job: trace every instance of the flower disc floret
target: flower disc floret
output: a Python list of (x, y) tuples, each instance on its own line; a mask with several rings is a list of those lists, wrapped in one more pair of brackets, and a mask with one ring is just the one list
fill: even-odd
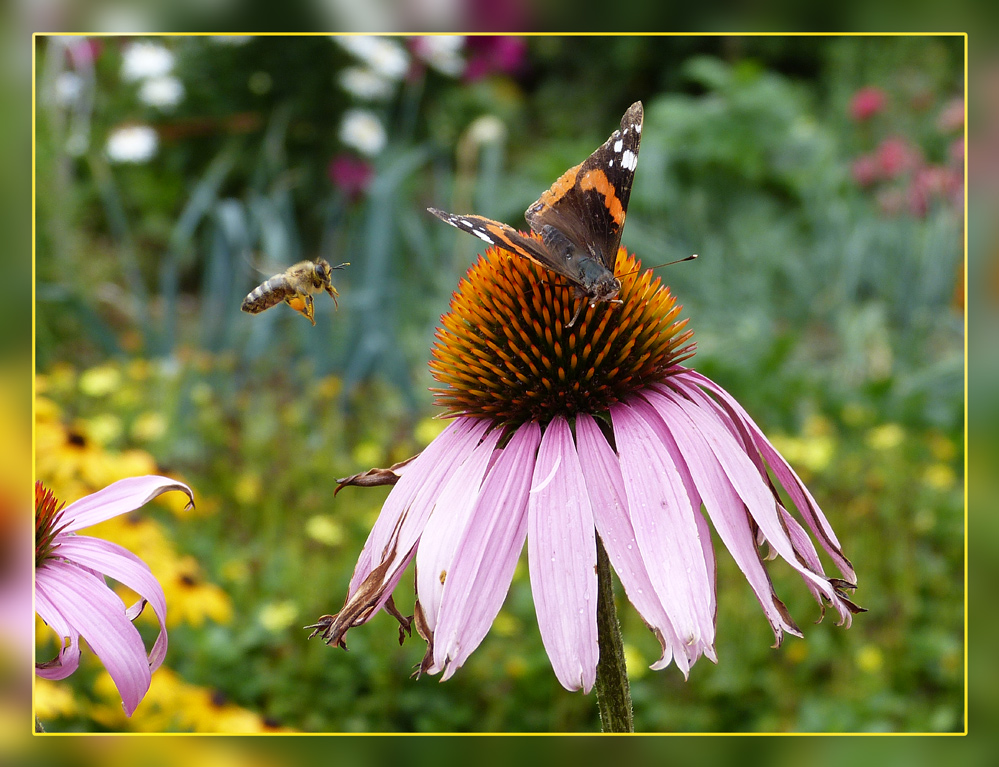
[(617, 302), (599, 302), (586, 308), (573, 327), (568, 327), (580, 300), (565, 280), (534, 263), (490, 247), (460, 283), (438, 332), (431, 363), (432, 375), (446, 387), (434, 389), (436, 400), (451, 415), (487, 417), (504, 423), (547, 422), (559, 415), (570, 418), (579, 412), (603, 412), (636, 390), (667, 379), (673, 366), (693, 355), (692, 332), (677, 317), (681, 309), (668, 289), (649, 269), (642, 272), (639, 260), (622, 249), (618, 253), (615, 273), (622, 283)]

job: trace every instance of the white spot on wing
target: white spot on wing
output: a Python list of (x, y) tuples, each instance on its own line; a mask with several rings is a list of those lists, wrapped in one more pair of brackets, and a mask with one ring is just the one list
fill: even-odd
[(620, 139), (615, 143), (614, 147), (614, 151), (617, 152), (621, 152), (621, 151), (623, 147), (623, 140)]
[(635, 124), (635, 131), (640, 134), (642, 129), (642, 123), (640, 122)]
[(637, 155), (630, 150), (626, 150), (623, 154), (621, 164), (626, 170), (634, 170), (637, 165)]
[(472, 233), (479, 238), (489, 244), (493, 244), (493, 239), (486, 234), (482, 231), (478, 229), (473, 229)]

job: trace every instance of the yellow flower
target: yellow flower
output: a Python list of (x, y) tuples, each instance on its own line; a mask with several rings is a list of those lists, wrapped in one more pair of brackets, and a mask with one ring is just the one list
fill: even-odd
[(95, 398), (106, 396), (117, 390), (121, 384), (122, 377), (118, 368), (109, 364), (105, 364), (86, 371), (79, 376), (79, 388), (83, 393)]
[(866, 439), (867, 445), (871, 448), (879, 451), (892, 449), (898, 447), (903, 441), (905, 437), (905, 433), (903, 429), (900, 425), (893, 423), (887, 423), (869, 430)]

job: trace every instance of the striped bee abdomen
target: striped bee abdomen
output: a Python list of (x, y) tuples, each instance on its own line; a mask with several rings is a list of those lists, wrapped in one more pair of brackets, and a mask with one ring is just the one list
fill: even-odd
[(284, 275), (278, 275), (266, 281), (248, 294), (241, 305), (241, 310), (248, 313), (257, 314), (277, 304), (295, 294)]

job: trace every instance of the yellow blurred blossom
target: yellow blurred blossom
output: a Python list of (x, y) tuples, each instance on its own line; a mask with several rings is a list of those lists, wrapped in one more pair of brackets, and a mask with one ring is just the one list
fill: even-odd
[(50, 720), (60, 717), (73, 717), (79, 712), (79, 705), (74, 697), (70, 686), (45, 679), (40, 677), (35, 677), (34, 699), (35, 715), (45, 727), (46, 720)]
[(428, 444), (434, 440), (448, 425), (449, 421), (445, 419), (437, 419), (428, 417), (420, 420), (416, 425), (414, 431), (414, 436), (417, 442), (421, 445)]
[(923, 482), (932, 489), (939, 490), (946, 490), (955, 486), (958, 477), (950, 465), (943, 463), (933, 463), (926, 467), (923, 473)]
[(648, 659), (644, 658), (642, 653), (633, 645), (629, 643), (624, 643), (623, 648), (626, 666), (628, 673), (629, 679), (639, 679), (647, 675), (649, 668)]
[(856, 662), (858, 667), (863, 671), (869, 673), (877, 673), (884, 667), (884, 657), (881, 649), (875, 645), (867, 644), (859, 649), (856, 654)]
[(932, 433), (929, 438), (931, 451), (933, 455), (938, 461), (945, 462), (953, 460), (957, 454), (957, 447), (953, 440), (940, 433)]
[(846, 425), (853, 427), (859, 427), (864, 425), (872, 420), (874, 416), (874, 411), (866, 405), (856, 402), (850, 402), (843, 406), (841, 413), (841, 418)]
[(515, 617), (505, 610), (501, 610), (498, 614), (493, 624), (492, 631), (500, 636), (509, 637), (521, 634), (521, 628), (520, 621)]
[(318, 399), (323, 400), (332, 400), (339, 396), (342, 389), (342, 382), (340, 377), (329, 375), (322, 378), (316, 385), (316, 394)]
[(504, 669), (507, 676), (515, 679), (522, 678), (526, 673), (528, 669), (528, 665), (525, 659), (521, 656), (517, 654), (510, 654), (504, 664)]
[(805, 642), (797, 642), (793, 641), (784, 645), (787, 659), (792, 663), (799, 664), (805, 661), (808, 656), (808, 649), (809, 645)]
[(383, 452), (380, 444), (372, 440), (366, 440), (359, 443), (353, 450), (353, 460), (358, 466), (371, 467), (376, 466), (383, 459)]
[(318, 514), (307, 519), (305, 528), (306, 534), (315, 541), (333, 547), (340, 545), (345, 537), (343, 526), (330, 515)]
[(250, 569), (245, 559), (241, 558), (234, 558), (226, 561), (221, 565), (220, 574), (224, 580), (234, 583), (245, 583), (250, 574)]
[(878, 450), (889, 450), (899, 446), (903, 441), (905, 437), (905, 433), (903, 429), (900, 425), (893, 423), (887, 423), (874, 428), (868, 431), (866, 438), (866, 443), (871, 449)]
[(233, 493), (237, 501), (243, 505), (247, 505), (255, 503), (259, 500), (261, 494), (262, 484), (261, 478), (256, 472), (250, 471), (244, 471), (237, 478), (233, 489)]
[(771, 441), (776, 449), (795, 467), (803, 467), (813, 472), (819, 472), (828, 467), (835, 453), (836, 445), (835, 439), (828, 435), (820, 435), (805, 437), (792, 437), (784, 435), (774, 435)]
[(273, 602), (263, 605), (258, 614), (258, 621), (268, 632), (278, 633), (286, 630), (295, 624), (300, 611), (298, 606), (292, 600), (286, 600), (279, 602)]
[(153, 411), (147, 411), (137, 416), (133, 422), (130, 431), (132, 438), (141, 442), (149, 442), (154, 441), (162, 437), (166, 430), (167, 425), (166, 420), (160, 413)]
[(106, 396), (120, 388), (122, 378), (120, 370), (109, 363), (98, 366), (85, 371), (79, 377), (79, 387), (81, 392), (95, 398)]
[(89, 436), (93, 440), (101, 446), (107, 446), (112, 443), (120, 437), (123, 431), (121, 419), (114, 415), (109, 413), (103, 413), (88, 419), (84, 430)]

